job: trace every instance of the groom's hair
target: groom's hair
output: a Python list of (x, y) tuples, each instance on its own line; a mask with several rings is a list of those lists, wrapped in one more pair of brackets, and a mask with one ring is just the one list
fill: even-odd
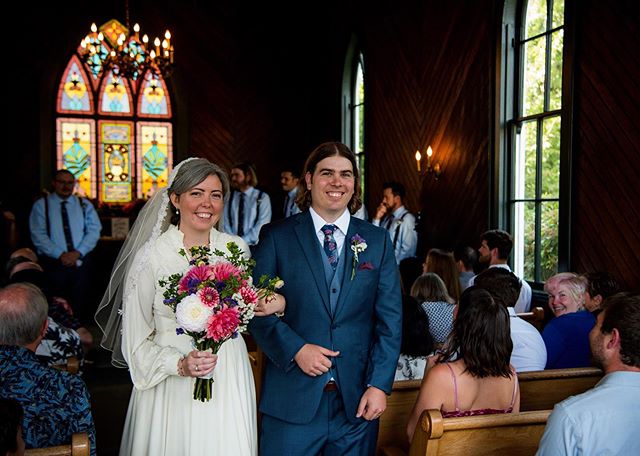
[(309, 208), (312, 202), (311, 197), (311, 191), (307, 188), (306, 179), (306, 173), (313, 175), (319, 162), (329, 157), (336, 156), (340, 156), (349, 160), (353, 168), (354, 180), (354, 192), (351, 199), (348, 204), (348, 208), (351, 214), (355, 213), (362, 206), (360, 182), (360, 178), (356, 158), (352, 151), (346, 145), (339, 142), (327, 142), (321, 144), (312, 151), (305, 163), (301, 178), (298, 185), (298, 195), (296, 199), (296, 203), (302, 212)]

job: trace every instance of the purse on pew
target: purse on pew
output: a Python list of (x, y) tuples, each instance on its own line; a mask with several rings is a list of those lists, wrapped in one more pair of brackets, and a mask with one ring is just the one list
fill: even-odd
[(70, 444), (50, 447), (27, 449), (24, 456), (90, 456), (90, 445), (88, 433), (84, 432), (82, 433), (77, 433), (73, 434)]

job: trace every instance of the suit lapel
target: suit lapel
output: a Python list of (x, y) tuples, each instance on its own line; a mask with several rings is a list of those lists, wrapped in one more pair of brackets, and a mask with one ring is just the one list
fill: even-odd
[(310, 214), (307, 212), (303, 217), (299, 217), (299, 223), (294, 227), (299, 243), (307, 261), (309, 267), (328, 313), (331, 314), (329, 298), (324, 272), (323, 262), (324, 260), (320, 252), (318, 239), (315, 233), (313, 222)]

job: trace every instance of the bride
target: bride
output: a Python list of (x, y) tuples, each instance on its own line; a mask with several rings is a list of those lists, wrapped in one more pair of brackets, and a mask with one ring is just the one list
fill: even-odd
[[(104, 333), (103, 346), (113, 350), (113, 364), (128, 367), (134, 385), (127, 413), (119, 455), (257, 455), (257, 429), (255, 389), (246, 347), (242, 338), (231, 339), (223, 344), (217, 355), (192, 349), (190, 336), (176, 334), (175, 314), (163, 301), (162, 291), (157, 280), (175, 273), (183, 273), (189, 267), (187, 259), (179, 254), (179, 250), (201, 245), (227, 252), (226, 244), (232, 240), (249, 256), (249, 248), (241, 238), (218, 231), (229, 186), (227, 175), (221, 168), (202, 158), (190, 158), (179, 164), (169, 178), (168, 187), (157, 192), (141, 211), (116, 261), (108, 288), (96, 314), (96, 319)], [(211, 401), (205, 403), (192, 399), (194, 379), (212, 373), (214, 381)], [(280, 295), (269, 303), (261, 302), (256, 309), (256, 315), (266, 315), (284, 310), (284, 300)]]

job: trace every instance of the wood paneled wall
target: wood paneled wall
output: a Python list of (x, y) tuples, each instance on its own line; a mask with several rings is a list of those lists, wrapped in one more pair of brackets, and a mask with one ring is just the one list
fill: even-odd
[(611, 271), (624, 287), (640, 289), (640, 52), (640, 15), (635, 2), (629, 0), (606, 3), (596, 0), (578, 1), (575, 85), (574, 198), (572, 232), (572, 269), (579, 272), (592, 271)]
[[(329, 0), (300, 7), (275, 2), (131, 0), (131, 20), (140, 22), (144, 30), (159, 34), (166, 26), (173, 30), (177, 68), (170, 82), (176, 111), (176, 156), (181, 158), (195, 153), (227, 166), (242, 159), (256, 162), (262, 186), (273, 195), (276, 207), (282, 199), (278, 180), (280, 168), (289, 162), (300, 168), (308, 152), (322, 141), (340, 139), (342, 70), (352, 32), (357, 34), (364, 49), (367, 93), (366, 136), (368, 193), (366, 202), (371, 213), (379, 202), (382, 182), (395, 179), (407, 184), (409, 208), (422, 213), (420, 254), (432, 246), (451, 247), (460, 241), (476, 246), (479, 233), (489, 227), (489, 186), (495, 71), (495, 49), (503, 2), (498, 0), (462, 1), (418, 0), (399, 1)], [(638, 192), (640, 172), (638, 20), (634, 0), (609, 1), (579, 0), (577, 12), (574, 131), (574, 203), (572, 231), (572, 270), (609, 269), (627, 287), (640, 287), (640, 248)], [(56, 84), (69, 55), (93, 20), (100, 24), (114, 16), (124, 22), (124, 7), (113, 3), (61, 9), (53, 3), (37, 9), (25, 8), (14, 20), (15, 34), (27, 34), (10, 59), (15, 70), (7, 105), (12, 111), (4, 154), (9, 172), (1, 182), (3, 199), (17, 212), (24, 231), (32, 198), (51, 175), (55, 133), (52, 119)], [(439, 181), (417, 175), (414, 154), (417, 147), (424, 153), (430, 144), (444, 172)]]

